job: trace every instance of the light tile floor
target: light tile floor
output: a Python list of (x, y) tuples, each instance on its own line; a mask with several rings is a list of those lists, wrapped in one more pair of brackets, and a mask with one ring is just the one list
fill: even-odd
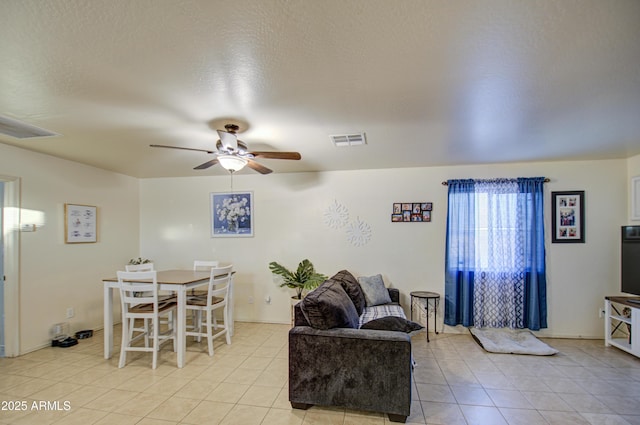
[[(109, 360), (103, 360), (103, 341), (101, 332), (71, 348), (47, 348), (16, 358), (0, 360), (0, 424), (163, 424), (238, 424), (242, 425), (301, 424), (386, 424), (389, 420), (383, 415), (339, 409), (313, 407), (307, 411), (293, 410), (288, 403), (287, 384), (287, 325), (237, 323), (231, 346), (217, 338), (213, 358), (206, 353), (206, 344), (189, 343), (186, 368), (178, 369), (169, 345), (164, 347), (158, 369), (151, 370), (151, 354), (130, 353), (126, 368), (117, 369), (117, 356)], [(550, 339), (545, 341), (562, 352), (551, 357), (487, 354), (467, 335), (442, 334), (432, 335), (430, 343), (420, 334), (413, 338), (414, 356), (417, 362), (414, 375), (412, 412), (408, 424), (445, 424), (530, 425), (545, 424), (640, 425), (640, 360), (614, 348), (605, 348), (601, 340)]]

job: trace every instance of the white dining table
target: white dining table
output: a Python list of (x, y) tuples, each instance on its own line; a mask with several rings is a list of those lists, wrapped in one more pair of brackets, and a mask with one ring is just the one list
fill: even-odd
[[(186, 308), (187, 290), (208, 284), (211, 272), (205, 271), (181, 270), (165, 270), (157, 272), (158, 290), (175, 292), (177, 296), (176, 339), (177, 351), (177, 366), (182, 369), (185, 364), (186, 340)], [(114, 290), (119, 289), (118, 279), (114, 277), (103, 279), (104, 291), (104, 359), (110, 359), (113, 353), (113, 308)], [(231, 321), (229, 325), (229, 331), (231, 336), (233, 333), (233, 314), (230, 312)], [(233, 299), (230, 295), (228, 304), (233, 305)], [(233, 292), (230, 287), (230, 294)], [(232, 285), (233, 279), (230, 284)]]

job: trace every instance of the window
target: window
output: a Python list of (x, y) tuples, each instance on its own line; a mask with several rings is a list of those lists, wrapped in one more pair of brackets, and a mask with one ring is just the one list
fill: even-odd
[[(517, 263), (516, 257), (517, 253), (516, 248), (517, 215), (516, 210), (517, 194), (507, 194), (491, 195), (487, 193), (478, 193), (476, 197), (476, 226), (475, 231), (476, 269), (482, 270), (505, 271), (512, 271), (516, 269)], [(498, 208), (490, 207), (490, 203), (502, 205)]]
[(452, 325), (503, 327), (539, 329), (546, 326), (546, 283), (544, 259), (543, 178), (518, 179), (474, 180), (453, 180), (449, 182), (445, 284), (445, 323)]

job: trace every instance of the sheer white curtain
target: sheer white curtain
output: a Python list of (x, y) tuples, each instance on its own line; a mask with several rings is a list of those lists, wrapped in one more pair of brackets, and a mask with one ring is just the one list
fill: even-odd
[(524, 273), (518, 272), (518, 265), (523, 263), (517, 259), (523, 252), (518, 246), (518, 183), (514, 180), (478, 181), (475, 187), (478, 208), (476, 250), (480, 254), (476, 256), (476, 281), (474, 295), (474, 327), (517, 327), (518, 323), (522, 323), (524, 311), (521, 307), (524, 293)]

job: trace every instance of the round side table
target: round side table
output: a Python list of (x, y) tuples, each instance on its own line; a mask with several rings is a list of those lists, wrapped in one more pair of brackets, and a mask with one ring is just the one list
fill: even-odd
[(413, 313), (414, 299), (425, 300), (424, 305), (426, 328), (427, 342), (429, 342), (429, 300), (433, 300), (434, 310), (434, 330), (435, 334), (438, 334), (437, 327), (437, 309), (440, 299), (440, 294), (434, 292), (422, 291), (414, 291), (410, 293), (411, 301), (411, 319), (413, 322)]

